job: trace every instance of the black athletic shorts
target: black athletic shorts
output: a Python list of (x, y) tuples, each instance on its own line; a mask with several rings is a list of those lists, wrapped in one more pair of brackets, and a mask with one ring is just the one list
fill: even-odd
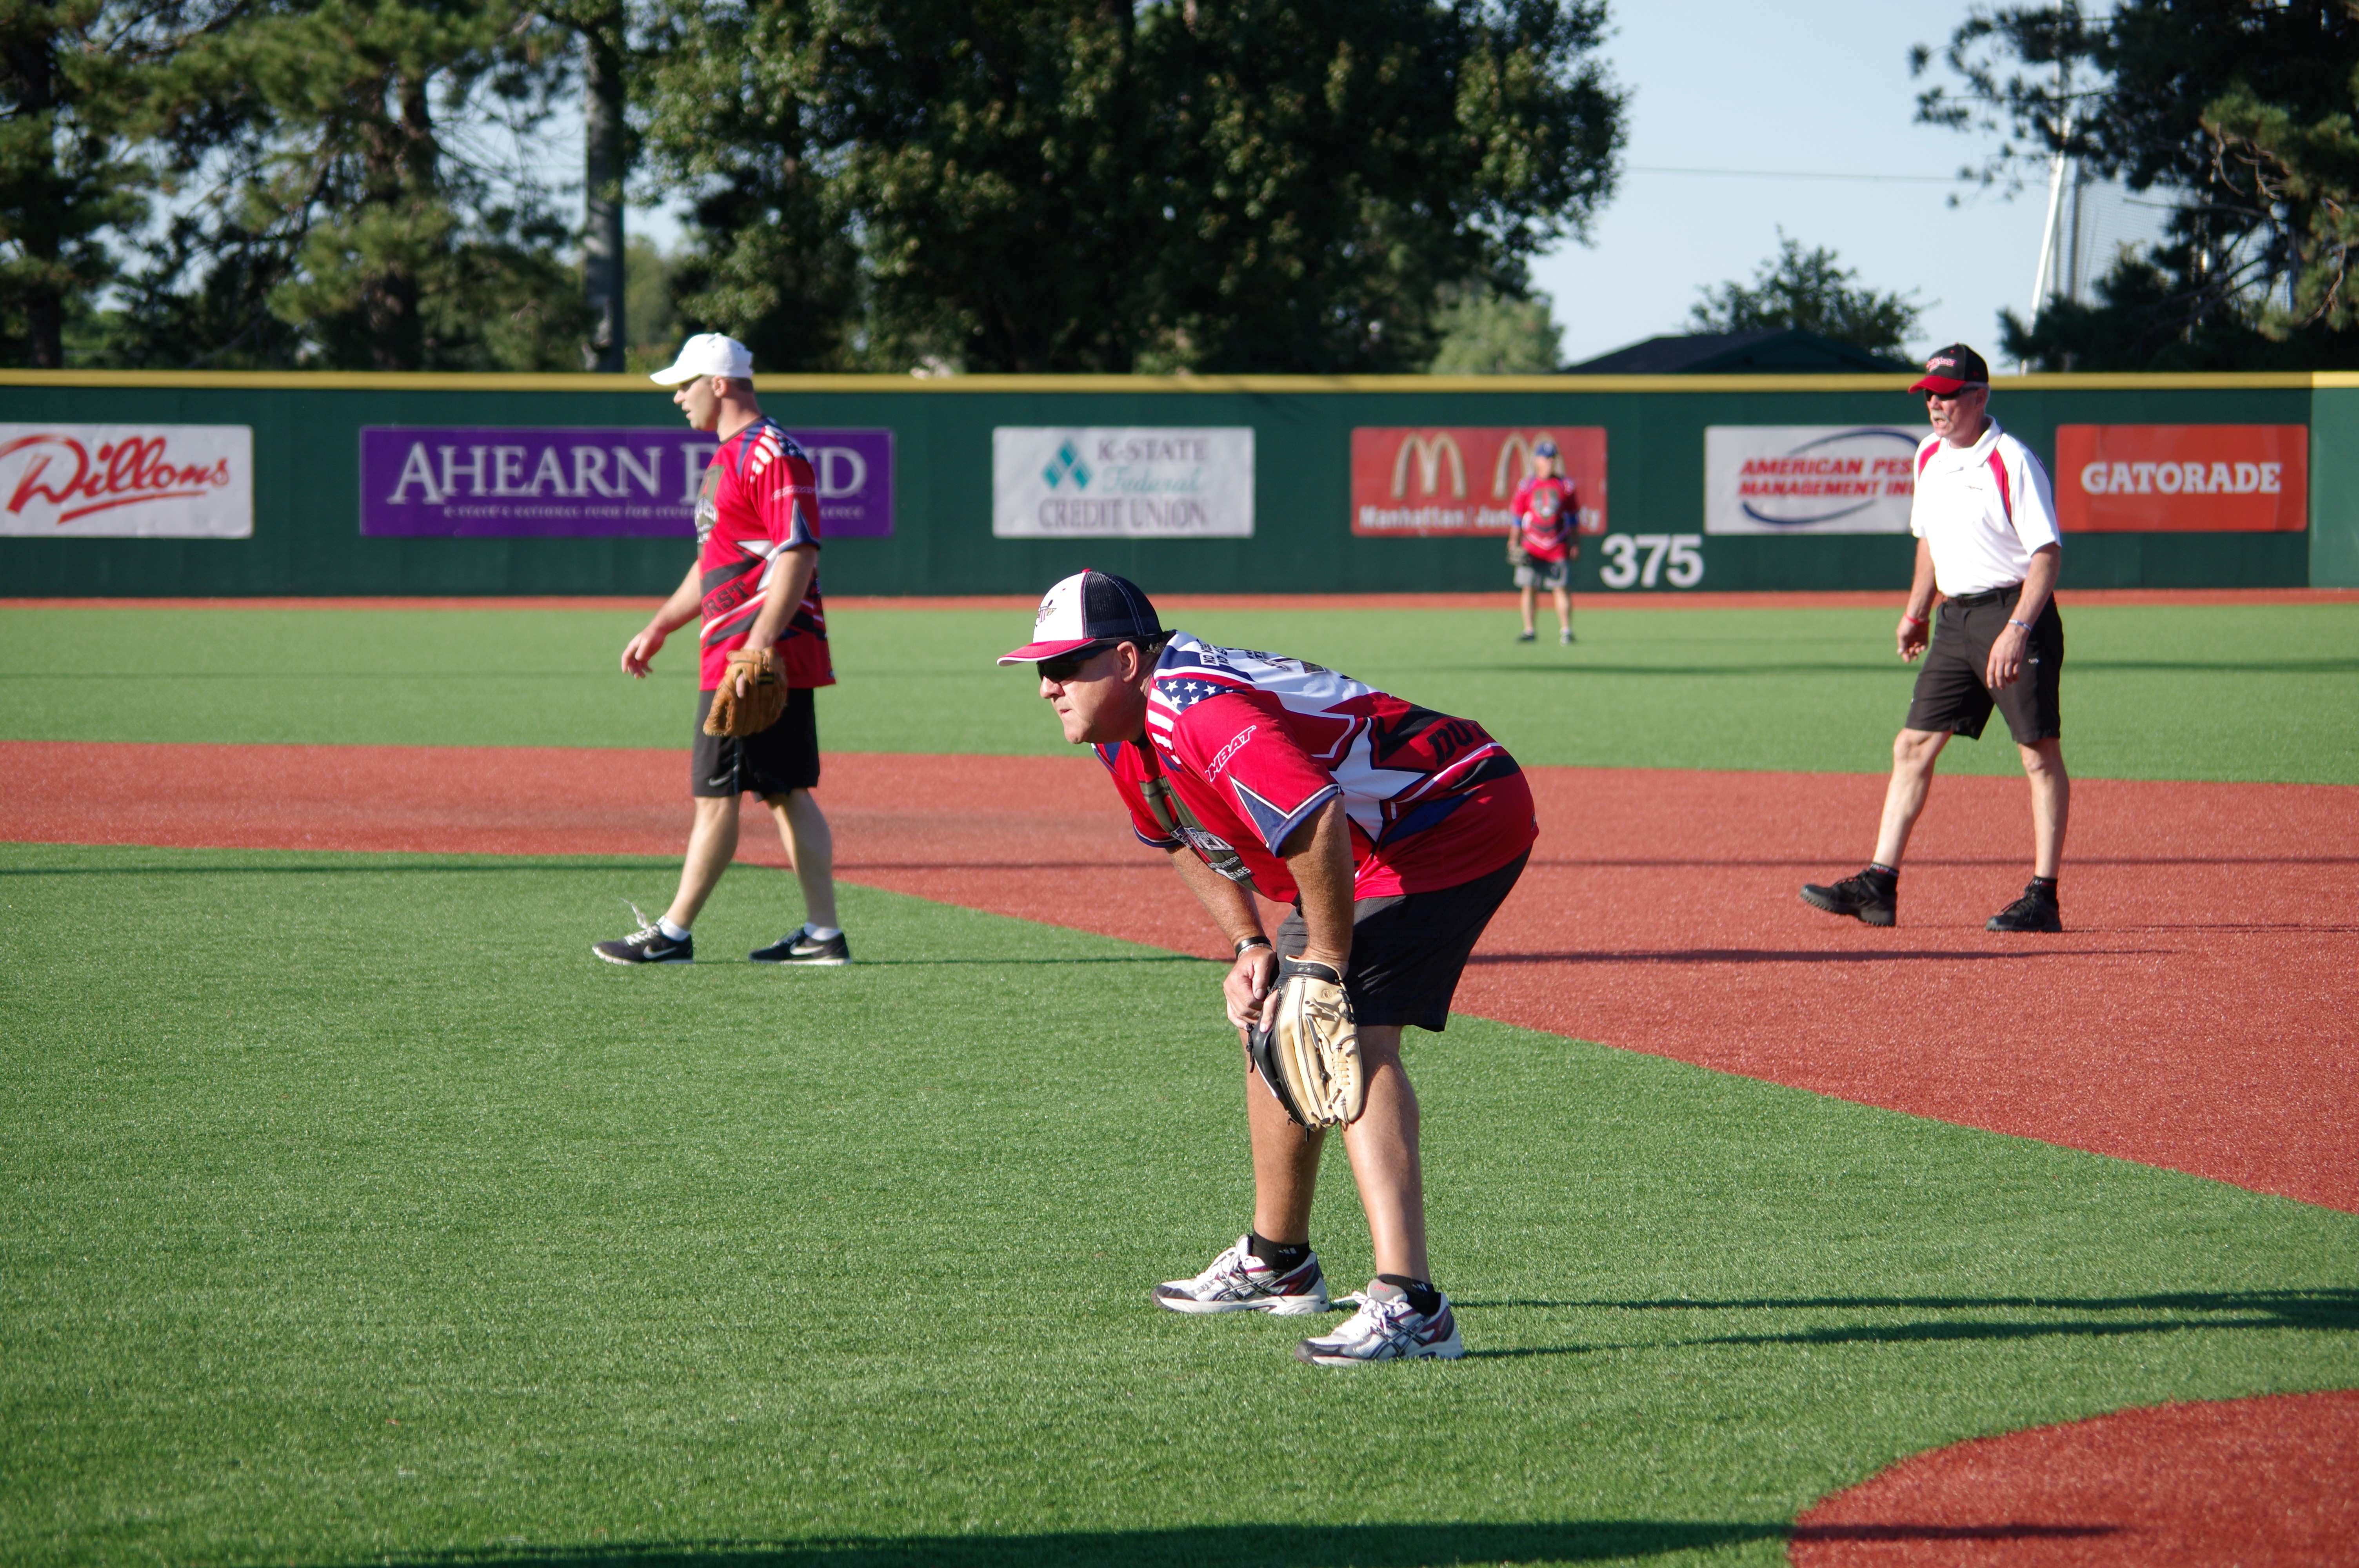
[[(1356, 1022), (1367, 1025), (1413, 1025), (1437, 1033), (1444, 1030), (1455, 987), (1477, 940), (1518, 879), (1528, 859), (1528, 850), (1506, 866), (1469, 882), (1440, 890), (1357, 901), (1354, 905), (1353, 946), (1344, 983)], [(1280, 925), (1274, 943), (1281, 955), (1299, 957), (1306, 946), (1307, 934), (1299, 905)]]
[(702, 729), (715, 693), (700, 692), (691, 761), (691, 795), (699, 797), (732, 797), (748, 791), (768, 797), (815, 787), (821, 773), (812, 688), (790, 688), (786, 710), (771, 728), (745, 738), (707, 735)]
[(2013, 684), (1995, 693), (1984, 684), (1991, 647), (2013, 614), (2021, 592), (2017, 587), (1943, 601), (1936, 614), (1931, 641), (1917, 679), (1906, 722), (1907, 729), (1979, 738), (1995, 705), (2006, 717), (2012, 738), (2021, 746), (2060, 736), (2060, 679), (2065, 647), (2061, 621), (2052, 597), (2033, 626), (2020, 675)]

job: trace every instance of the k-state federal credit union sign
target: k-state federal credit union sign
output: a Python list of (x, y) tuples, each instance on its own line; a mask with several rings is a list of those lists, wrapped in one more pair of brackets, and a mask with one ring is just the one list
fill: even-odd
[(1250, 427), (996, 427), (993, 434), (993, 534), (1005, 538), (1245, 538), (1254, 534), (1255, 431)]
[(0, 424), (0, 535), (69, 537), (250, 538), (254, 533), (252, 427), (168, 425)]
[[(636, 427), (364, 427), (361, 432), (360, 532), (368, 536), (521, 537), (692, 537), (699, 488), (716, 447), (712, 436), (690, 430)], [(893, 433), (889, 428), (789, 431), (811, 460), (820, 492), (822, 537), (888, 536), (892, 532)]]
[(1927, 431), (1884, 427), (1715, 426), (1705, 431), (1705, 531), (1716, 535), (1907, 534), (1913, 499), (1915, 451)]

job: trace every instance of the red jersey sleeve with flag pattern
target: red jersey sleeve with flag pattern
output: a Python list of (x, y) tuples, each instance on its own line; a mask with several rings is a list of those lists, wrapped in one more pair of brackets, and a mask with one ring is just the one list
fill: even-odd
[[(799, 547), (819, 548), (821, 526), (817, 481), (810, 458), (785, 430), (763, 418), (720, 445), (705, 474), (696, 514), (702, 600), (701, 673), (703, 689), (717, 689), (730, 654), (744, 646), (774, 584), (783, 579)], [(815, 569), (801, 598), (783, 626), (775, 649), (788, 687), (810, 687), (834, 684), (819, 579)]]
[(1291, 733), (1290, 716), (1277, 697), (1256, 691), (1227, 693), (1186, 706), (1171, 727), (1168, 746), (1191, 786), (1184, 794), (1192, 806), (1208, 795), (1215, 798), (1201, 809), (1218, 809), (1275, 863), (1286, 838), (1342, 792), (1330, 772), (1314, 762)]

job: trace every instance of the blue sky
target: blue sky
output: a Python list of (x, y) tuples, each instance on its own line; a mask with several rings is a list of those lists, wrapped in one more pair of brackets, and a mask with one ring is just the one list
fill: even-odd
[[(2026, 311), (2038, 264), (2045, 187), (2009, 199), (1947, 178), (1995, 148), (1995, 139), (1915, 124), (1915, 95), (1942, 67), (1912, 80), (1907, 60), (1911, 44), (1942, 45), (1967, 11), (1962, 0), (1821, 0), (1779, 6), (1707, 0), (1614, 5), (1614, 33), (1602, 52), (1630, 97), (1624, 181), (1593, 227), (1592, 245), (1564, 244), (1534, 265), (1534, 281), (1552, 297), (1568, 363), (1661, 332), (1682, 330), (1701, 287), (1744, 278), (1777, 250), (1778, 228), (1810, 246), (1832, 246), (1866, 286), (1914, 294), (1929, 306), (1912, 350), (1963, 340), (1995, 358), (1997, 310)], [(1886, 180), (1772, 178), (1656, 172), (1667, 168), (1908, 177)]]

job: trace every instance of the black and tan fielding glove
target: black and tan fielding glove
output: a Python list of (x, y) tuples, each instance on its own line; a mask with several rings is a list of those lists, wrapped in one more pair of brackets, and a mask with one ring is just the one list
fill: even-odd
[[(788, 689), (782, 679), (773, 650), (741, 649), (729, 654), (727, 665), (703, 725), (705, 734), (743, 738), (766, 730), (777, 722), (786, 708)], [(742, 677), (747, 690), (742, 697), (736, 690)]]
[(1354, 1021), (1340, 972), (1323, 963), (1284, 957), (1274, 987), (1263, 1003), (1260, 1024), (1249, 1033), (1254, 1066), (1293, 1120), (1310, 1129), (1350, 1124), (1364, 1108), (1364, 1087)]

